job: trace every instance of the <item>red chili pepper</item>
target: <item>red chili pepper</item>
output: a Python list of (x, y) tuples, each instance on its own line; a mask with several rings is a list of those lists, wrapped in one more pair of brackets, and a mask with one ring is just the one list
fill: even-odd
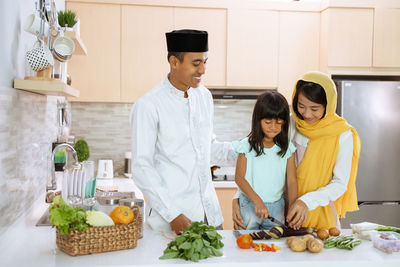
[(262, 245), (260, 244), (255, 244), (254, 250), (258, 252), (264, 251), (263, 250)]
[(273, 244), (271, 245), (274, 250), (275, 248), (275, 251), (280, 250), (280, 247)]

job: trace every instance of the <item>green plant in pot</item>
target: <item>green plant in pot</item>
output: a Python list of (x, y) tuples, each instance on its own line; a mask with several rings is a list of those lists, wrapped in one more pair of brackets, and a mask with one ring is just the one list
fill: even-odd
[(58, 14), (58, 22), (61, 27), (67, 27), (71, 28), (77, 23), (78, 19), (77, 20), (76, 15), (73, 11), (69, 10), (64, 10), (66, 11), (59, 11)]
[(74, 147), (77, 153), (78, 161), (81, 162), (88, 160), (90, 156), (90, 152), (89, 147), (86, 141), (82, 140), (78, 140), (75, 145)]

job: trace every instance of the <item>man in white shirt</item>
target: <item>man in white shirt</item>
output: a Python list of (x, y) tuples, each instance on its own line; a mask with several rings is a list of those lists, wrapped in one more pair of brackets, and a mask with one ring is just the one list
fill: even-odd
[(179, 235), (193, 221), (207, 221), (210, 225), (219, 226), (223, 223), (222, 215), (211, 177), (210, 168), (210, 158), (213, 157), (213, 163), (218, 163), (236, 160), (236, 156), (230, 143), (218, 143), (213, 136), (213, 101), (209, 90), (200, 84), (202, 76), (205, 72), (207, 60), (208, 42), (208, 35), (206, 31), (186, 30), (180, 30), (166, 33), (170, 71), (167, 78), (138, 100), (133, 106), (130, 116), (132, 127), (132, 173), (135, 184), (143, 191), (147, 204), (147, 222), (154, 230), (164, 232), (173, 231)]

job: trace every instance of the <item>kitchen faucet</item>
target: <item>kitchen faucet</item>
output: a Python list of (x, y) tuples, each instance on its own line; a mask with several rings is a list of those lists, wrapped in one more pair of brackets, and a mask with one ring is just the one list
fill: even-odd
[(55, 175), (55, 165), (54, 160), (55, 154), (57, 151), (59, 149), (63, 147), (69, 148), (72, 151), (74, 160), (75, 160), (74, 166), (78, 166), (80, 165), (78, 161), (76, 149), (75, 151), (74, 147), (67, 143), (62, 143), (58, 145), (53, 149), (51, 159), (51, 170), (52, 178), (50, 187), (48, 184), (46, 187), (46, 191), (52, 190), (56, 190), (57, 188), (57, 183)]

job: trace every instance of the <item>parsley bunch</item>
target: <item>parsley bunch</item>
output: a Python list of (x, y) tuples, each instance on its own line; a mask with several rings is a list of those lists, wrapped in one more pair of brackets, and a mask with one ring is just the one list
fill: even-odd
[(65, 203), (63, 199), (59, 196), (57, 196), (53, 199), (53, 203), (49, 208), (50, 217), (50, 221), (52, 225), (58, 227), (61, 235), (68, 234), (69, 228), (73, 229), (85, 231), (87, 230), (88, 226), (86, 222), (86, 215), (85, 210), (80, 207), (73, 208)]
[(221, 242), (222, 236), (216, 232), (215, 226), (209, 226), (201, 222), (193, 222), (190, 226), (186, 227), (185, 231), (168, 244), (168, 245), (160, 259), (167, 259), (180, 258), (196, 262), (202, 259), (205, 259), (212, 256), (223, 256), (222, 252), (218, 250), (225, 245)]

